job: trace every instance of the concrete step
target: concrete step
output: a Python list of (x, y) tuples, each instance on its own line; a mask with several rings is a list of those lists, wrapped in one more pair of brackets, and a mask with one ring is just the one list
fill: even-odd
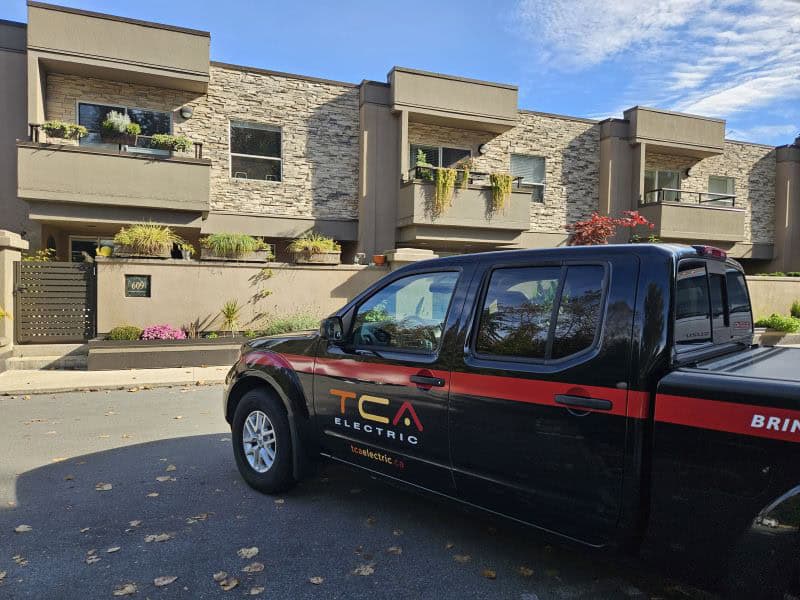
[(88, 357), (85, 355), (68, 355), (66, 356), (39, 356), (25, 357), (13, 356), (6, 359), (5, 367), (7, 371), (16, 370), (86, 370)]
[(39, 357), (56, 357), (80, 355), (84, 356), (88, 355), (88, 345), (84, 343), (82, 344), (79, 343), (75, 344), (37, 344), (15, 345), (13, 349), (13, 356), (22, 358)]

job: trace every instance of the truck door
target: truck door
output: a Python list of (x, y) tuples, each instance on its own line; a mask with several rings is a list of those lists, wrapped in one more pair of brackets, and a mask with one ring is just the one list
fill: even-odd
[(477, 298), (475, 309), (463, 317), (463, 360), (455, 360), (451, 380), (450, 430), (453, 467), (458, 493), (470, 501), (538, 526), (600, 544), (610, 534), (620, 513), (626, 431), (627, 387), (638, 258), (616, 256), (585, 261), (541, 260), (532, 263), (530, 258), (491, 265), (468, 294)]
[(316, 417), (324, 452), (334, 458), (434, 490), (452, 492), (452, 480), (448, 448), (447, 407), (450, 375), (443, 350), (459, 315), (460, 307), (455, 299), (464, 274), (460, 269), (443, 268), (402, 274), (386, 280), (382, 287), (353, 306), (344, 319), (346, 326), (343, 342), (323, 341), (316, 360), (314, 390)]

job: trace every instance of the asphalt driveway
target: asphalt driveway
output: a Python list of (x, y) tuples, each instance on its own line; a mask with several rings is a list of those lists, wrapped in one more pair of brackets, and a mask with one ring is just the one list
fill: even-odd
[(683, 584), (669, 581), (641, 564), (559, 545), (535, 532), (492, 517), (394, 487), (338, 465), (323, 464), (317, 475), (281, 497), (268, 497), (250, 490), (237, 475), (231, 453), (229, 432), (220, 412), (220, 386), (64, 394), (0, 399), (0, 598), (111, 598), (127, 592), (129, 598), (184, 598), (251, 597), (274, 598), (512, 598), (522, 600), (561, 598), (694, 598), (707, 596)]

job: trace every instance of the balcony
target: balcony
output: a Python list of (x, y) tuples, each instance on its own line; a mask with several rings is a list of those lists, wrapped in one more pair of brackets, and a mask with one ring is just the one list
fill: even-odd
[(532, 190), (522, 185), (519, 180), (515, 180), (514, 187), (503, 208), (496, 211), (492, 211), (492, 191), (486, 174), (472, 172), (469, 185), (462, 190), (457, 182), (451, 205), (439, 214), (435, 214), (434, 205), (435, 186), (422, 171), (433, 172), (435, 167), (413, 168), (409, 181), (401, 185), (398, 198), (397, 215), (398, 238), (400, 242), (424, 245), (429, 242), (477, 245), (515, 245), (521, 233), (530, 229), (530, 206)]
[(118, 208), (155, 209), (201, 213), (209, 210), (209, 183), (211, 162), (187, 153), (145, 154), (128, 150), (123, 145), (117, 150), (87, 146), (48, 144), (31, 141), (17, 141), (18, 165), (18, 197), (33, 202), (44, 202), (89, 205)]
[(654, 225), (653, 234), (660, 238), (668, 240), (695, 241), (741, 242), (744, 238), (744, 209), (736, 207), (736, 197), (704, 192), (690, 192), (669, 188), (661, 188), (644, 193), (646, 202), (640, 205), (639, 212)]
[(632, 142), (646, 144), (648, 149), (674, 155), (681, 155), (701, 158), (722, 154), (724, 147), (725, 120), (672, 112), (637, 106), (625, 111), (624, 115), (629, 124), (628, 135)]

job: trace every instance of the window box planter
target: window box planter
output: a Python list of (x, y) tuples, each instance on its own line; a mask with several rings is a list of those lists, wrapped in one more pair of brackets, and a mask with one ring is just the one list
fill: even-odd
[(207, 248), (201, 247), (200, 252), (200, 260), (205, 261), (253, 262), (261, 262), (259, 263), (269, 262), (273, 257), (272, 252), (267, 249), (255, 251), (238, 256), (225, 256), (217, 254), (212, 250)]
[(146, 255), (128, 246), (116, 244), (114, 246), (112, 257), (123, 258), (156, 258), (158, 259), (171, 258), (171, 249), (163, 251), (162, 253)]
[(155, 340), (117, 340), (95, 339), (89, 341), (88, 370), (108, 370), (142, 368), (165, 368), (228, 365), (235, 363), (242, 345), (248, 339), (243, 337), (229, 337), (221, 335), (215, 339)]
[(314, 252), (316, 253), (298, 252), (293, 254), (294, 262), (298, 264), (315, 264), (338, 265), (341, 261), (341, 251), (332, 251), (330, 252)]
[(118, 144), (130, 146), (136, 146), (138, 137), (137, 135), (124, 133), (114, 133), (114, 134), (103, 131), (101, 134), (101, 139), (103, 143), (114, 144)]

